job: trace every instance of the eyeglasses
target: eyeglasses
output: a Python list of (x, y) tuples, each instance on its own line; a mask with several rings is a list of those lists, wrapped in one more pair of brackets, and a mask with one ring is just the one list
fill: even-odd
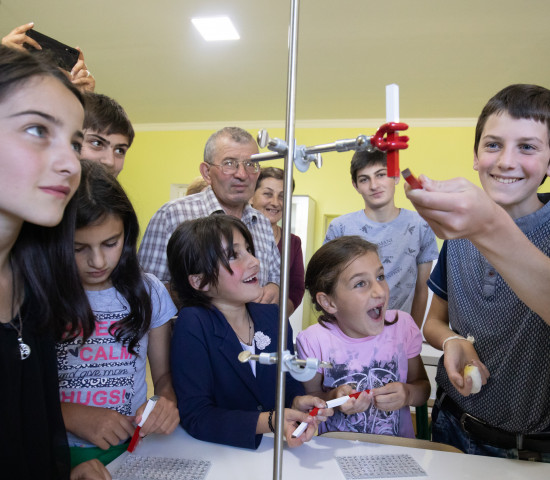
[(209, 165), (214, 166), (220, 168), (223, 173), (227, 175), (235, 174), (238, 170), (240, 165), (242, 165), (247, 174), (254, 174), (260, 172), (260, 167), (259, 163), (249, 160), (245, 160), (241, 161), (228, 159), (223, 161), (222, 161), (220, 165), (209, 163)]

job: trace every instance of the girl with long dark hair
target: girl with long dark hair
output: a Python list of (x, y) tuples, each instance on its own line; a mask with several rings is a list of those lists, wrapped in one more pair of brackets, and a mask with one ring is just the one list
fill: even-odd
[(93, 329), (93, 319), (76, 272), (70, 226), (74, 213), (74, 202), (69, 202), (79, 184), (80, 172), (79, 153), (82, 140), (83, 108), (80, 93), (56, 66), (26, 53), (0, 46), (0, 385), (0, 462), (5, 478), (32, 479), (106, 479), (111, 477), (99, 462), (87, 462), (70, 472), (67, 440), (59, 403), (54, 340), (63, 333), (69, 338), (79, 335), (88, 336)]
[(126, 450), (128, 441), (141, 417), (147, 401), (146, 366), (147, 357), (150, 364), (155, 393), (159, 398), (154, 409), (140, 431), (143, 436), (149, 433), (171, 433), (180, 422), (169, 367), (170, 318), (177, 312), (167, 290), (156, 277), (142, 272), (137, 259), (136, 248), (139, 230), (137, 217), (130, 201), (118, 181), (100, 164), (82, 160), (82, 180), (75, 196), (77, 207), (74, 238), (74, 253), (79, 276), (95, 318), (94, 328), (90, 337), (83, 343), (80, 338), (58, 343), (57, 347), (60, 394), (64, 419), (68, 431), (72, 465), (97, 457), (102, 463), (107, 464)]

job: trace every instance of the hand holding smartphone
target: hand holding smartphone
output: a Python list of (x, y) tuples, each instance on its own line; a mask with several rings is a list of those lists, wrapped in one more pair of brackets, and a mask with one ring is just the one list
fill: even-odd
[[(62, 43), (33, 29), (29, 29), (26, 33), (27, 36), (37, 41), (42, 48), (42, 51), (50, 51), (53, 55), (54, 60), (56, 61), (58, 66), (65, 70), (70, 72), (78, 60), (79, 54), (78, 50)], [(26, 44), (25, 47), (30, 50), (41, 52)]]

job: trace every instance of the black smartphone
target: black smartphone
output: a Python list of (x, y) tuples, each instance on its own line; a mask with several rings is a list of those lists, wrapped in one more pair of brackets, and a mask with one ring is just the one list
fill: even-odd
[[(78, 59), (79, 55), (79, 51), (74, 48), (64, 44), (33, 29), (29, 29), (25, 34), (39, 43), (43, 50), (52, 52), (54, 60), (57, 62), (58, 66), (67, 71), (71, 71)], [(26, 44), (27, 49), (37, 52), (41, 52), (33, 47)]]

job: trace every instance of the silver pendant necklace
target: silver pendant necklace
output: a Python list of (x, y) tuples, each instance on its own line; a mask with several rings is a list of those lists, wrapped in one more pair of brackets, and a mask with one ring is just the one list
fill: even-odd
[[(15, 290), (16, 289), (15, 282), (15, 274), (13, 266), (10, 257), (10, 265), (12, 272), (12, 291), (11, 314), (12, 319), (10, 323), (17, 332), (17, 340), (19, 344), (19, 348), (21, 360), (25, 360), (29, 357), (31, 353), (31, 349), (28, 344), (24, 343), (22, 335), (23, 329), (23, 320), (21, 314), (20, 307), (18, 307), (17, 317), (14, 318), (14, 307), (16, 299)], [(16, 325), (15, 322), (18, 318), (19, 322), (19, 329)]]
[(17, 338), (19, 345), (21, 360), (27, 359), (31, 355), (31, 350), (30, 346), (23, 342), (22, 334), (23, 326), (23, 322), (19, 309), (18, 313), (19, 323), (19, 327), (18, 329), (13, 321), (11, 323), (17, 332)]
[(235, 329), (235, 332), (236, 334), (241, 343), (251, 346), (252, 344), (252, 328), (253, 330), (251, 319), (249, 313), (248, 315), (248, 311), (246, 311), (246, 315), (248, 320), (249, 328), (249, 338), (248, 342), (244, 341), (237, 332)]

